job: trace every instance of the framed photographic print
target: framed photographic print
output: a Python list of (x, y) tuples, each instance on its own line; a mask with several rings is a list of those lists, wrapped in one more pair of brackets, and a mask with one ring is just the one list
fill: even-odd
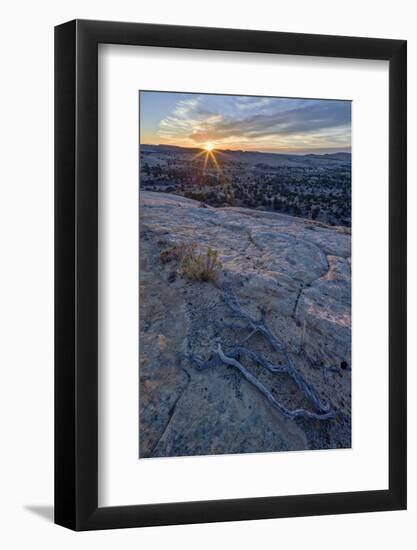
[(55, 367), (55, 522), (75, 530), (99, 529), (406, 509), (406, 41), (394, 40), (76, 20), (55, 27), (56, 356)]

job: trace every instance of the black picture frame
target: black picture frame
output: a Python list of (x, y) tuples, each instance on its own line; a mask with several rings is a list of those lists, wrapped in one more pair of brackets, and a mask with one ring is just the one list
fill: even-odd
[[(55, 523), (76, 530), (87, 530), (177, 524), (394, 510), (406, 509), (406, 41), (212, 28), (205, 28), (97, 21), (74, 20), (55, 27)], [(98, 43), (215, 50), (381, 60), (389, 61), (389, 489), (383, 490), (176, 503), (110, 507), (98, 507), (98, 287)]]

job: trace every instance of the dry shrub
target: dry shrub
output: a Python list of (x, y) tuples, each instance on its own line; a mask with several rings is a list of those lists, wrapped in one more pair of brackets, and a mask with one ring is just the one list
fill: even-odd
[(187, 251), (184, 254), (181, 261), (181, 271), (183, 276), (193, 281), (213, 282), (217, 282), (218, 272), (222, 267), (222, 263), (218, 258), (218, 252), (210, 247), (208, 247), (206, 254), (200, 254), (196, 252), (195, 247), (189, 247)]
[(206, 253), (198, 253), (196, 244), (181, 244), (179, 245), (174, 245), (160, 252), (159, 256), (161, 264), (166, 264), (172, 261), (178, 261), (180, 265), (181, 274), (186, 278), (192, 281), (217, 282), (218, 271), (222, 268), (222, 264), (218, 257), (218, 252), (209, 246)]

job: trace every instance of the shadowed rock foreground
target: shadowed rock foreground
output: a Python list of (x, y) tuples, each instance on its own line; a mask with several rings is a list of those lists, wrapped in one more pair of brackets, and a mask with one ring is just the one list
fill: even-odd
[[(277, 451), (346, 448), (351, 446), (351, 238), (348, 230), (281, 214), (238, 208), (209, 208), (196, 201), (173, 195), (141, 191), (140, 216), (140, 457), (155, 457)], [(233, 353), (240, 363), (284, 409), (314, 412), (314, 407), (299, 383), (285, 371), (286, 356), (302, 379), (334, 413), (331, 418), (287, 417), (274, 407), (268, 399), (236, 369), (224, 363), (205, 368), (199, 367), (214, 357), (219, 343), (226, 355)], [(175, 257), (161, 262), (161, 252), (188, 245), (204, 254), (209, 247), (217, 251), (222, 265), (215, 282), (190, 281), (182, 275), (179, 263)], [(234, 295), (243, 309), (251, 318), (262, 321), (286, 352), (278, 354), (261, 332), (250, 333), (236, 318), (225, 299), (226, 290)], [(236, 345), (244, 341), (246, 349), (276, 366), (279, 372), (271, 372), (256, 361), (236, 352)]]

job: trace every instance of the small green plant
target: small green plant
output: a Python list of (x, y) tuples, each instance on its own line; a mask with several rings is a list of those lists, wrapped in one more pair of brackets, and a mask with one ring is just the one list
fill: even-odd
[(206, 254), (200, 254), (196, 252), (195, 247), (189, 247), (182, 257), (181, 262), (181, 269), (182, 275), (192, 281), (217, 282), (218, 272), (222, 267), (222, 263), (218, 258), (218, 252), (210, 247), (208, 247)]

